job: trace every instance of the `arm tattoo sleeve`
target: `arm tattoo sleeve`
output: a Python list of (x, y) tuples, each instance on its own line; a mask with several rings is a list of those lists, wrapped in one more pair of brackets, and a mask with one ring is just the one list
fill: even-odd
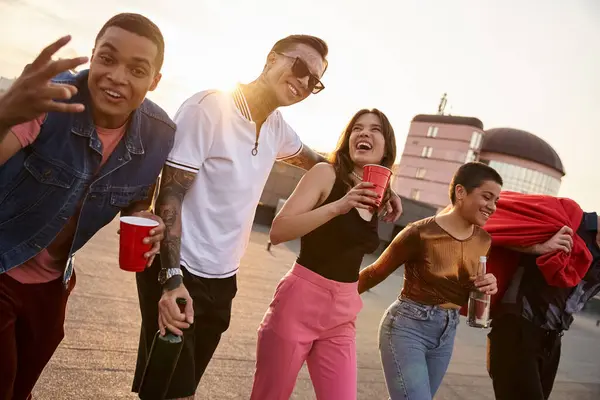
[(283, 162), (306, 170), (308, 170), (316, 164), (320, 162), (327, 162), (326, 158), (305, 145), (304, 145), (302, 149), (299, 154), (293, 157), (281, 161)]
[(191, 186), (195, 178), (195, 173), (168, 166), (165, 166), (162, 173), (160, 190), (158, 196), (156, 208), (158, 214), (163, 220), (166, 226), (165, 237), (161, 244), (160, 253), (162, 268), (179, 268), (180, 264), (180, 255), (182, 224), (181, 213), (184, 196)]

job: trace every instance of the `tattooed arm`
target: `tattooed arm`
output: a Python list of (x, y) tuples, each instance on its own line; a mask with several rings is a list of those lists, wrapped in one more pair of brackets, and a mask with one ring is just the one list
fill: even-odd
[[(184, 196), (191, 186), (197, 174), (170, 166), (165, 166), (162, 175), (160, 189), (157, 201), (156, 212), (163, 220), (166, 226), (165, 237), (160, 246), (161, 265), (163, 269), (180, 268), (180, 256), (182, 225), (181, 213)], [(176, 275), (167, 280), (163, 288), (163, 294), (159, 302), (159, 327), (163, 335), (166, 329), (176, 334), (181, 334), (181, 329), (187, 328), (193, 321), (193, 311), (192, 300), (187, 290), (183, 284), (183, 279), (181, 275)], [(176, 298), (183, 298), (187, 301), (184, 321), (176, 303)]]
[[(156, 206), (156, 212), (163, 220), (166, 226), (165, 237), (161, 244), (160, 252), (162, 269), (180, 268), (180, 252), (182, 228), (181, 214), (183, 199), (186, 193), (191, 186), (197, 174), (169, 166), (165, 166), (161, 178), (161, 184)], [(180, 275), (172, 278), (167, 282), (166, 287), (178, 287), (182, 282)]]
[(307, 170), (311, 169), (315, 165), (321, 162), (328, 162), (328, 160), (324, 157), (305, 145), (304, 144), (299, 153), (292, 157), (282, 160), (282, 162)]

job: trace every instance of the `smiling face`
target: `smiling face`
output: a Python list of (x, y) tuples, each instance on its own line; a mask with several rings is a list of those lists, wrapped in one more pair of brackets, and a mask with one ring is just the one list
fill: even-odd
[(98, 38), (91, 61), (88, 84), (92, 100), (94, 120), (97, 125), (108, 128), (115, 128), (123, 125), (127, 120), (132, 112), (139, 107), (146, 97), (147, 92), (155, 89), (161, 77), (156, 64), (158, 53), (157, 45), (147, 38), (118, 27), (108, 27), (102, 36)]
[(477, 187), (473, 189), (468, 193), (464, 186), (458, 184), (455, 188), (456, 205), (462, 217), (471, 223), (479, 226), (483, 226), (495, 211), (497, 202), (498, 202), (501, 190), (501, 185), (495, 181), (491, 180), (485, 180)]
[[(309, 84), (311, 79), (309, 75), (301, 77), (295, 76), (294, 71), (305, 69), (316, 78), (320, 80), (325, 70), (326, 64), (317, 50), (305, 44), (299, 43), (294, 46), (290, 49), (280, 54), (273, 52), (269, 54), (263, 78), (279, 106), (288, 106), (299, 102), (307, 98), (311, 93), (312, 89)], [(294, 63), (305, 64), (298, 66), (294, 67)]]
[(377, 164), (391, 169), (396, 159), (396, 151), (395, 136), (393, 128), (385, 114), (376, 108), (362, 109), (355, 113), (340, 136), (335, 150), (330, 155), (329, 160), (334, 167), (336, 173), (349, 189), (355, 185), (353, 174), (362, 174), (362, 167), (367, 164)]
[(350, 158), (357, 167), (362, 167), (368, 164), (380, 164), (384, 156), (386, 143), (382, 130), (382, 123), (378, 115), (371, 113), (364, 113), (355, 122), (351, 129), (349, 141), (349, 148)]

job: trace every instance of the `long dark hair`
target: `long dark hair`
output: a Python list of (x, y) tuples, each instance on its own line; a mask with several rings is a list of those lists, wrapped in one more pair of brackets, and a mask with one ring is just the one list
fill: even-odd
[(339, 139), (336, 148), (330, 155), (329, 160), (334, 167), (336, 174), (347, 187), (349, 191), (354, 185), (350, 175), (354, 169), (354, 163), (350, 157), (349, 142), (352, 130), (356, 122), (362, 115), (370, 113), (377, 115), (380, 120), (382, 132), (385, 142), (384, 156), (379, 164), (391, 169), (396, 159), (396, 143), (394, 131), (388, 119), (384, 113), (374, 107), (373, 109), (363, 109), (359, 111), (352, 117)]

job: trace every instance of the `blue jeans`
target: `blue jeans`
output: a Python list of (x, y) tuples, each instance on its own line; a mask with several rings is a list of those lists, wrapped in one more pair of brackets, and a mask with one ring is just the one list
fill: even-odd
[(381, 322), (379, 333), (379, 345), (381, 358), (389, 394), (392, 400), (404, 399), (409, 400), (431, 400), (439, 387), (445, 374), (451, 358), (456, 331), (459, 320), (459, 310), (449, 310), (434, 306), (424, 305), (405, 299), (395, 301), (388, 309)]

